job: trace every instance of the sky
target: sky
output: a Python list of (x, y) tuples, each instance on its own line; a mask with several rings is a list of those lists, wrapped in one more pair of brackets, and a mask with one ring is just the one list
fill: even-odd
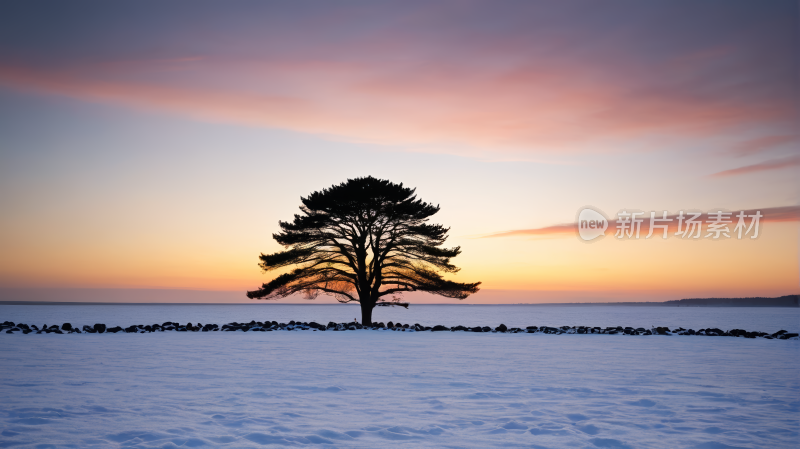
[[(350, 178), (370, 175), (417, 188), (419, 198), (442, 206), (434, 221), (451, 228), (448, 244), (462, 248), (454, 281), (483, 282), (481, 291), (465, 303), (656, 301), (689, 297), (776, 296), (800, 292), (799, 242), (800, 24), (797, 1), (480, 1), (207, 2), (15, 2), (2, 5), (0, 29), (0, 300), (214, 301), (248, 302), (243, 293), (272, 278), (258, 269), (258, 254), (282, 250), (270, 236), (298, 211), (300, 197)], [(615, 239), (616, 214), (625, 209), (675, 216), (681, 211), (763, 211), (758, 238), (687, 239), (678, 237)], [(611, 219), (607, 236), (589, 243), (580, 240), (571, 224), (587, 205)], [(413, 301), (446, 303), (452, 300), (414, 293)]]

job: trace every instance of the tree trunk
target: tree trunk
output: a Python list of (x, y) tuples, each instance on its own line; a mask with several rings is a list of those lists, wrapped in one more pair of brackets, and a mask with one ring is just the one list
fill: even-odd
[(361, 324), (365, 326), (372, 326), (372, 312), (375, 304), (370, 301), (362, 301), (361, 304), (362, 320)]

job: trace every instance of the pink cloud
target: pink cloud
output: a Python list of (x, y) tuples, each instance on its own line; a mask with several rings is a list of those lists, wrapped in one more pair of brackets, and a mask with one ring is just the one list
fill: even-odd
[[(789, 113), (788, 104), (768, 99), (741, 101), (728, 98), (697, 98), (688, 82), (677, 81), (661, 85), (648, 85), (589, 68), (573, 60), (555, 57), (546, 64), (523, 62), (499, 67), (478, 67), (458, 61), (443, 61), (421, 65), (405, 62), (377, 65), (362, 61), (290, 60), (248, 61), (192, 57), (145, 61), (138, 65), (132, 62), (95, 64), (50, 70), (8, 65), (0, 67), (0, 84), (12, 87), (168, 112), (203, 120), (279, 128), (331, 136), (339, 139), (401, 145), (458, 145), (519, 155), (542, 153), (615, 151), (609, 140), (623, 143), (642, 136), (659, 135), (702, 137), (737, 127), (780, 120)], [(663, 70), (681, 72), (686, 61), (679, 60), (672, 64), (664, 63)], [(715, 52), (702, 58), (714, 58)]]
[[(359, 2), (308, 8), (294, 3), (257, 5), (245, 12), (220, 6), (162, 8), (155, 17), (145, 5), (128, 9), (99, 8), (89, 16), (69, 7), (60, 12), (62, 19), (43, 29), (14, 25), (38, 19), (40, 12), (34, 7), (6, 10), (8, 45), (0, 47), (0, 85), (160, 111), (210, 121), (289, 129), (337, 138), (492, 157), (498, 154), (534, 160), (530, 155), (620, 151), (621, 147), (677, 146), (688, 138), (695, 147), (729, 133), (784, 135), (796, 116), (792, 59), (797, 50), (791, 39), (796, 27), (786, 4), (732, 5), (722, 15), (714, 4), (688, 6), (680, 2), (605, 4), (603, 14), (588, 14), (595, 2), (518, 2), (499, 8), (492, 2), (444, 2)], [(769, 139), (742, 145), (746, 152), (781, 144)], [(680, 33), (675, 34), (675, 18), (680, 18)]]
[(798, 136), (790, 134), (791, 135), (774, 135), (748, 140), (740, 143), (732, 148), (731, 152), (742, 156), (754, 154), (766, 151), (798, 140)]
[(716, 173), (710, 176), (716, 178), (734, 176), (782, 169), (791, 167), (800, 166), (800, 155), (796, 155), (755, 164), (745, 166)]

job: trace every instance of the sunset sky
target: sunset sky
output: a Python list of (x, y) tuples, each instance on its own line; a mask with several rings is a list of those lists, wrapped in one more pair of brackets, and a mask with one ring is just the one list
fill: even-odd
[[(2, 5), (0, 26), (0, 299), (185, 301), (250, 301), (243, 295), (275, 275), (259, 272), (257, 255), (282, 249), (270, 236), (299, 209), (299, 197), (353, 177), (370, 175), (417, 188), (418, 197), (442, 206), (436, 221), (451, 228), (449, 244), (462, 247), (455, 281), (483, 281), (483, 290), (465, 303), (640, 301), (723, 296), (776, 296), (800, 292), (798, 221), (800, 217), (800, 25), (797, 1), (600, 1), (240, 2), (13, 2)], [(622, 209), (676, 213), (682, 210), (764, 210), (758, 239), (615, 239), (613, 225), (604, 238), (590, 244), (557, 227), (574, 222), (579, 210), (590, 204), (611, 219)], [(453, 299), (415, 295), (414, 300), (444, 303)], [(181, 290), (213, 291), (191, 295)]]

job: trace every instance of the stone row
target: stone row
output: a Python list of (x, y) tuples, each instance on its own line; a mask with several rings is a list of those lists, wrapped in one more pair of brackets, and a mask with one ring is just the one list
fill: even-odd
[(419, 332), (429, 331), (434, 332), (447, 331), (451, 332), (506, 333), (575, 334), (672, 335), (726, 336), (749, 338), (782, 339), (799, 339), (797, 333), (789, 333), (785, 329), (772, 334), (761, 332), (750, 332), (739, 329), (725, 331), (715, 328), (711, 328), (696, 330), (679, 328), (670, 330), (666, 327), (656, 327), (651, 329), (626, 327), (595, 327), (577, 326), (546, 327), (529, 326), (525, 328), (509, 328), (503, 324), (493, 328), (487, 326), (479, 327), (456, 326), (448, 327), (441, 325), (431, 326), (414, 325), (389, 322), (385, 324), (381, 322), (366, 327), (356, 322), (346, 323), (329, 322), (326, 326), (315, 322), (299, 322), (279, 323), (275, 321), (262, 322), (254, 320), (248, 323), (230, 323), (219, 326), (215, 324), (188, 323), (184, 325), (169, 321), (161, 324), (108, 327), (104, 324), (85, 325), (80, 329), (68, 323), (41, 327), (8, 321), (0, 324), (0, 332), (11, 334), (18, 332), (25, 334), (32, 333), (55, 333), (59, 334), (70, 333), (145, 333), (171, 331), (182, 332), (218, 332), (247, 331), (260, 332), (309, 330), (317, 331), (380, 330)]

